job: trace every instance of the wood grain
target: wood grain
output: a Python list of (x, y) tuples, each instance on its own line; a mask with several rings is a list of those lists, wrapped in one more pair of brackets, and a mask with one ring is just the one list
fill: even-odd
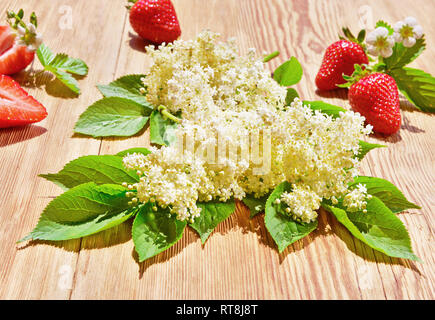
[[(63, 1), (55, 5), (49, 0), (26, 0), (19, 3), (27, 12), (36, 11), (40, 19), (40, 29), (48, 46), (55, 52), (65, 52), (84, 59), (90, 67), (89, 76), (79, 81), (82, 92), (79, 98), (74, 98), (46, 74), (29, 83), (28, 73), (21, 73), (15, 77), (48, 109), (49, 117), (39, 124), (18, 129), (0, 129), (0, 216), (0, 298), (5, 299), (434, 299), (434, 240), (431, 222), (435, 206), (435, 140), (434, 116), (416, 111), (404, 101), (402, 108), (403, 123), (399, 134), (386, 138), (372, 136), (369, 141), (387, 144), (389, 148), (374, 150), (363, 162), (361, 173), (384, 178), (396, 184), (410, 200), (421, 205), (423, 210), (410, 210), (399, 215), (409, 231), (415, 252), (425, 263), (417, 263), (387, 257), (371, 249), (352, 237), (331, 215), (321, 211), (319, 219), (319, 230), (292, 245), (280, 255), (265, 228), (262, 215), (250, 221), (248, 209), (238, 202), (235, 214), (218, 226), (204, 247), (193, 230), (187, 230), (180, 242), (165, 252), (139, 265), (130, 237), (131, 223), (126, 223), (116, 228), (83, 239), (58, 243), (38, 242), (19, 248), (14, 242), (33, 228), (46, 204), (61, 192), (56, 186), (36, 176), (41, 173), (58, 171), (69, 161), (83, 154), (112, 154), (129, 147), (149, 145), (148, 129), (129, 139), (91, 139), (71, 136), (75, 121), (88, 105), (100, 98), (94, 84), (105, 83), (125, 74), (145, 72), (150, 61), (144, 54), (145, 43), (136, 37), (129, 24), (123, 0)], [(182, 39), (189, 39), (205, 28), (221, 33), (223, 38), (236, 36), (242, 53), (251, 47), (268, 52), (280, 50), (281, 56), (269, 63), (271, 71), (292, 54), (302, 62), (305, 76), (297, 88), (304, 99), (320, 99), (349, 108), (345, 90), (332, 93), (317, 93), (313, 81), (325, 47), (336, 39), (341, 26), (348, 26), (353, 30), (359, 30), (361, 17), (371, 18), (373, 22), (383, 19), (393, 23), (409, 15), (416, 17), (426, 30), (428, 48), (412, 65), (434, 74), (435, 46), (435, 25), (431, 22), (435, 11), (432, 0), (419, 0), (418, 6), (411, 0), (384, 1), (258, 0), (174, 0), (183, 33)], [(66, 5), (71, 9), (73, 21), (71, 29), (61, 29), (59, 23), (64, 11)], [(8, 0), (0, 2), (0, 11), (19, 8), (15, 1)], [(41, 66), (35, 61), (33, 68), (37, 71)]]

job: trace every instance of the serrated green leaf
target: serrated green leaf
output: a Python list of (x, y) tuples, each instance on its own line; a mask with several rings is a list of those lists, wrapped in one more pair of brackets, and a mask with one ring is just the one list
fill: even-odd
[(163, 145), (168, 146), (176, 141), (175, 129), (176, 129), (178, 124), (169, 119), (164, 119), (160, 113), (156, 109), (151, 113), (150, 122), (150, 142), (154, 144)]
[(267, 200), (269, 196), (269, 194), (259, 198), (257, 198), (252, 194), (247, 194), (242, 200), (242, 201), (250, 210), (250, 218), (252, 218), (258, 214), (262, 212), (264, 212)]
[(280, 254), (287, 246), (304, 237), (317, 228), (317, 220), (307, 224), (297, 222), (286, 214), (283, 208), (283, 204), (275, 204), (275, 200), (281, 197), (281, 195), (284, 191), (291, 192), (291, 185), (287, 182), (283, 182), (275, 188), (269, 197), (266, 203), (265, 216), (265, 225), (278, 247)]
[(234, 200), (230, 200), (226, 202), (213, 201), (201, 203), (197, 203), (198, 208), (201, 208), (200, 216), (194, 219), (194, 223), (189, 224), (193, 229), (197, 231), (200, 236), (202, 244), (204, 244), (209, 236), (217, 225), (229, 217), (235, 210), (235, 205)]
[(303, 104), (310, 107), (313, 111), (317, 110), (321, 111), (321, 112), (331, 116), (334, 118), (338, 118), (340, 116), (339, 113), (342, 112), (346, 112), (347, 110), (341, 107), (330, 104), (320, 101), (309, 101), (303, 100)]
[(391, 25), (390, 25), (386, 22), (381, 20), (376, 23), (375, 29), (379, 27), (384, 27), (389, 31), (389, 35), (392, 35), (394, 32), (394, 30)]
[(182, 236), (187, 222), (178, 221), (175, 217), (171, 216), (168, 209), (159, 209), (156, 213), (152, 209), (152, 204), (149, 203), (141, 207), (133, 223), (132, 232), (132, 236), (136, 251), (138, 254), (140, 262), (152, 257), (164, 251), (175, 244)]
[(114, 81), (107, 85), (99, 85), (97, 86), (100, 92), (106, 97), (118, 97), (130, 99), (151, 109), (154, 109), (152, 105), (148, 103), (144, 95), (140, 91), (144, 85), (140, 79), (143, 78), (147, 75), (137, 74), (134, 75), (127, 75), (120, 78)]
[(323, 204), (324, 208), (335, 215), (338, 221), (344, 225), (355, 237), (374, 249), (383, 253), (389, 256), (414, 260), (420, 260), (412, 251), (411, 244), (408, 232), (399, 218), (385, 206), (381, 200), (374, 196), (367, 202), (366, 214), (361, 211), (357, 212), (348, 212), (342, 207)]
[(53, 68), (57, 69), (59, 71), (66, 72), (78, 75), (87, 75), (88, 71), (88, 67), (85, 62), (80, 59), (67, 57), (69, 56), (61, 52), (61, 54), (57, 54), (49, 63), (49, 65)]
[(275, 70), (273, 74), (273, 78), (282, 86), (291, 86), (298, 83), (301, 79), (303, 74), (303, 69), (299, 62), (295, 57), (291, 57), (290, 60), (286, 61)]
[(407, 67), (403, 68), (390, 70), (388, 73), (393, 77), (396, 82), (399, 89), (406, 98), (419, 109), (425, 112), (435, 113), (435, 78), (431, 75), (421, 70)]
[(52, 68), (51, 66), (45, 66), (46, 70), (51, 72), (64, 84), (71, 90), (78, 95), (80, 94), (80, 88), (78, 87), (78, 83), (76, 79), (70, 74), (66, 72)]
[(143, 106), (131, 100), (117, 97), (107, 97), (96, 102), (92, 105), (83, 113), (81, 115), (75, 126), (75, 132), (96, 137), (119, 136), (130, 136), (135, 134), (141, 130), (146, 124), (148, 120), (149, 110)]
[(287, 91), (286, 100), (285, 98), (286, 104), (286, 105), (290, 105), (294, 100), (295, 98), (299, 98), (299, 95), (297, 91), (293, 88), (288, 88)]
[(360, 149), (358, 154), (356, 157), (361, 161), (365, 156), (368, 152), (376, 148), (382, 148), (387, 146), (379, 144), (374, 144), (370, 143), (360, 140), (359, 143)]
[(131, 184), (138, 182), (139, 178), (136, 173), (125, 169), (122, 159), (118, 156), (110, 155), (91, 155), (78, 158), (68, 163), (62, 170), (55, 174), (44, 174), (38, 175), (57, 184), (65, 190), (84, 183), (93, 182), (98, 185), (103, 184), (121, 184), (124, 182)]
[(426, 46), (424, 38), (416, 39), (416, 42), (414, 46), (407, 48), (401, 43), (396, 43), (393, 48), (393, 53), (390, 57), (382, 59), (385, 64), (387, 71), (392, 70), (397, 68), (401, 68), (415, 60), (425, 49)]
[(142, 154), (147, 155), (151, 153), (147, 148), (143, 148), (137, 147), (139, 148), (131, 148), (120, 152), (116, 154), (116, 156), (121, 157), (123, 157), (129, 154), (137, 153), (141, 153)]
[(121, 186), (107, 184), (99, 186), (91, 182), (77, 186), (67, 191), (50, 202), (43, 212), (37, 225), (31, 233), (19, 242), (32, 239), (49, 240), (55, 241), (73, 239), (91, 235), (115, 226), (123, 222), (136, 213), (135, 209), (128, 206), (128, 199), (125, 195), (127, 189)]
[(43, 43), (42, 43), (37, 50), (37, 54), (38, 58), (43, 66), (45, 67), (46, 66), (53, 60), (55, 56), (47, 46)]
[(367, 188), (368, 194), (375, 196), (379, 199), (394, 213), (402, 212), (407, 209), (421, 209), (421, 207), (407, 200), (403, 194), (395, 185), (388, 181), (384, 179), (375, 177), (363, 176), (357, 176), (354, 180), (350, 185), (350, 187), (360, 184), (365, 185)]
[(81, 75), (86, 75), (88, 71), (88, 67), (82, 60), (73, 58), (69, 58), (66, 54), (58, 54), (54, 56), (50, 49), (44, 44), (41, 44), (37, 50), (37, 54), (38, 58), (46, 71), (53, 73), (56, 77), (70, 89), (79, 96), (80, 90), (76, 79), (72, 77), (70, 73)]

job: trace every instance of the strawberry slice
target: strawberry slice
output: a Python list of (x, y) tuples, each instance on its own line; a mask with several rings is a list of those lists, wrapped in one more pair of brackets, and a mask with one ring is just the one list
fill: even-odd
[(7, 75), (0, 75), (0, 128), (4, 128), (16, 126), (21, 126), (41, 121), (46, 118), (47, 114), (45, 107), (26, 92), (17, 82)]
[(23, 45), (14, 44), (11, 48), (5, 51), (0, 57), (0, 74), (4, 74), (9, 75), (14, 74), (24, 69), (32, 62), (34, 58), (35, 52), (34, 50), (29, 50), (27, 46)]

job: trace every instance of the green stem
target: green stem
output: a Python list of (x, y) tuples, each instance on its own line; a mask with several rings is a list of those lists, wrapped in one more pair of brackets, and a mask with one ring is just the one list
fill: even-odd
[(168, 118), (177, 123), (180, 123), (181, 121), (182, 120), (178, 118), (170, 113), (165, 106), (161, 105), (158, 108), (158, 110), (161, 114), (167, 118)]
[(280, 53), (279, 51), (276, 51), (272, 52), (272, 53), (268, 55), (263, 58), (263, 62), (266, 63), (268, 62), (279, 55)]
[(19, 25), (20, 24), (28, 33), (29, 31), (27, 26), (17, 14), (11, 11), (8, 11), (7, 16), (8, 14), (8, 18), (15, 18)]

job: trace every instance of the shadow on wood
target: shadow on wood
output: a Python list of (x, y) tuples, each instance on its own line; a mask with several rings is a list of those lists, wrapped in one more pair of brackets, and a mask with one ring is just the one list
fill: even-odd
[(46, 128), (36, 125), (28, 125), (26, 126), (1, 129), (0, 130), (0, 147), (4, 147), (10, 145), (11, 145), (37, 137), (47, 132)]

